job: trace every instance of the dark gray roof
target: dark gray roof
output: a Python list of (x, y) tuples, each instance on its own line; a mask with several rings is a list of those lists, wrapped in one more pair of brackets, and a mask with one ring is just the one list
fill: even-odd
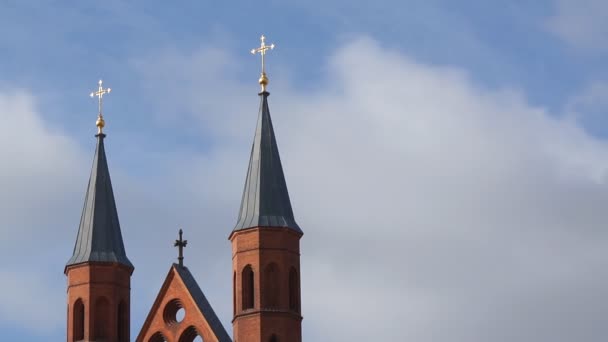
[(73, 253), (66, 266), (87, 262), (117, 262), (129, 267), (134, 268), (126, 255), (121, 233), (117, 211), (110, 178), (104, 146), (105, 134), (97, 134), (97, 145), (81, 218), (78, 234)]
[(183, 281), (199, 309), (207, 321), (211, 329), (220, 342), (230, 342), (232, 341), (222, 324), (194, 278), (187, 267), (180, 266), (177, 264), (173, 264), (173, 266)]
[(260, 93), (261, 101), (259, 113), (243, 195), (238, 222), (235, 227), (234, 231), (255, 227), (286, 227), (301, 233), (301, 229), (295, 221), (285, 180), (269, 110), (267, 98), (269, 95), (268, 91)]

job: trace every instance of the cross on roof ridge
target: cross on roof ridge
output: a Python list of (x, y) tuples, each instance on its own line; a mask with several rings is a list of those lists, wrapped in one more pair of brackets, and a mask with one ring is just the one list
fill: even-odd
[(175, 240), (174, 247), (178, 247), (179, 253), (178, 259), (180, 268), (181, 267), (183, 267), (183, 258), (184, 260), (183, 254), (183, 250), (187, 245), (187, 240), (183, 240), (183, 231), (181, 228), (179, 231), (179, 240)]

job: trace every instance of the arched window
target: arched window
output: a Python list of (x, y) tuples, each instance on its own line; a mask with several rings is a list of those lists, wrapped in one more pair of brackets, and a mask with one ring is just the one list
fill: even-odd
[(168, 302), (165, 306), (163, 313), (163, 318), (166, 324), (171, 325), (182, 322), (185, 317), (186, 313), (182, 302), (179, 298), (175, 298)]
[(233, 272), (233, 316), (236, 316), (236, 304), (237, 306), (236, 300), (237, 302), (236, 295), (236, 272)]
[(300, 307), (299, 278), (296, 269), (292, 267), (289, 273), (289, 307), (291, 311), (300, 312)]
[(264, 308), (275, 308), (275, 309), (279, 307), (280, 289), (280, 280), (278, 266), (274, 263), (269, 263), (264, 270), (264, 291), (262, 291), (264, 298), (264, 305), (263, 303)]
[(124, 300), (121, 300), (118, 306), (117, 318), (118, 342), (128, 342), (129, 338), (129, 319), (128, 314), (127, 305)]
[(274, 334), (270, 337), (269, 342), (277, 342), (279, 341), (276, 335)]
[(194, 326), (189, 326), (181, 335), (179, 338), (179, 342), (194, 342), (203, 341), (202, 337), (199, 334)]
[(83, 302), (80, 298), (74, 304), (72, 309), (73, 313), (73, 341), (80, 341), (84, 339), (84, 320), (85, 310)]
[(100, 297), (95, 301), (95, 306), (94, 325), (95, 333), (94, 335), (96, 340), (106, 339), (110, 338), (109, 333), (110, 329), (109, 328), (110, 320), (109, 322), (110, 312), (110, 305), (108, 299), (104, 297)]
[(167, 342), (167, 340), (163, 335), (161, 332), (156, 332), (149, 340), (149, 342)]
[(248, 265), (243, 269), (242, 274), (241, 284), (242, 288), (242, 310), (250, 309), (254, 307), (254, 273), (250, 265)]

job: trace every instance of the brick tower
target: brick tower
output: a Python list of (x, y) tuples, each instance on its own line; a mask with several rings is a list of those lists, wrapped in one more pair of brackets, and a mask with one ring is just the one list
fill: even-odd
[(130, 278), (134, 268), (127, 257), (123, 242), (104, 147), (105, 134), (101, 133), (104, 123), (101, 113), (101, 97), (108, 91), (101, 87), (100, 80), (99, 91), (93, 94), (99, 97), (100, 105), (100, 112), (97, 124), (99, 131), (97, 135), (97, 145), (78, 233), (73, 253), (64, 270), (68, 280), (67, 297), (67, 338), (67, 342), (88, 341), (126, 342), (130, 339)]
[[(233, 274), (233, 337), (235, 342), (301, 342), (300, 277), (300, 257), (299, 242), (303, 232), (295, 221), (278, 151), (267, 100), (269, 94), (266, 90), (268, 79), (263, 69), (260, 81), (263, 91), (259, 94), (261, 101), (259, 113), (241, 205), (239, 219), (229, 238), (232, 244)], [(270, 48), (262, 42), (262, 46), (255, 50), (263, 54)]]

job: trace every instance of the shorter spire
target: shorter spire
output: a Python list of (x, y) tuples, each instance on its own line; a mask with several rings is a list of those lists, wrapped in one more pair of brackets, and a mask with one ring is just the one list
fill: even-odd
[(188, 240), (183, 240), (182, 238), (183, 232), (181, 228), (179, 231), (179, 240), (175, 240), (174, 247), (178, 247), (179, 251), (178, 262), (179, 260), (179, 266), (183, 268), (183, 258), (184, 260), (183, 254), (183, 250), (187, 245)]
[(102, 86), (103, 81), (99, 79), (98, 86), (98, 90), (90, 93), (90, 97), (93, 97), (97, 96), (98, 98), (98, 117), (96, 123), (97, 128), (98, 126), (98, 134), (103, 134), (103, 129), (105, 125), (105, 123), (102, 112), (103, 95), (108, 94), (111, 92), (111, 88), (106, 88), (105, 90)]
[(266, 37), (263, 34), (260, 38), (261, 42), (260, 47), (251, 50), (250, 52), (255, 55), (257, 53), (261, 54), (262, 68), (261, 75), (258, 81), (262, 88), (262, 92), (266, 92), (266, 88), (269, 82), (269, 80), (265, 72), (265, 56), (268, 50), (272, 50), (275, 46), (274, 44), (266, 45), (265, 42)]
[(132, 269), (133, 266), (127, 257), (123, 241), (106, 157), (104, 145), (105, 134), (101, 133), (97, 135), (97, 145), (81, 218), (78, 234), (72, 257), (68, 261), (67, 266), (85, 262), (118, 262)]
[(107, 161), (104, 144), (105, 135), (102, 131), (105, 124), (102, 114), (102, 101), (103, 95), (107, 94), (112, 90), (108, 88), (104, 89), (100, 79), (98, 91), (90, 93), (91, 97), (97, 96), (99, 100), (99, 109), (97, 123), (98, 130), (97, 139), (97, 145), (94, 157), (79, 228), (73, 254), (66, 266), (87, 262), (118, 262), (132, 269), (133, 266), (127, 257), (123, 242)]

